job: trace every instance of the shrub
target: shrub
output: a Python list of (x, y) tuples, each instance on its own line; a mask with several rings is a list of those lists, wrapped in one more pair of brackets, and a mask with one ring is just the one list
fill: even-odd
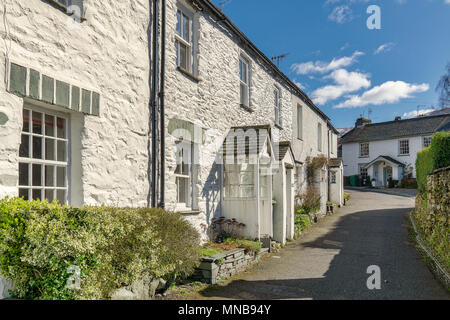
[(301, 210), (303, 210), (303, 212), (308, 213), (314, 212), (320, 210), (321, 202), (321, 198), (317, 191), (312, 186), (308, 186), (307, 189), (306, 193), (301, 194), (297, 196), (298, 201), (299, 199), (300, 204), (296, 209), (296, 211)]
[(431, 145), (431, 150), (433, 161), (433, 169), (436, 170), (441, 168), (445, 168), (450, 166), (450, 132), (437, 132), (433, 137)]
[(427, 148), (417, 153), (416, 168), (416, 175), (417, 179), (418, 189), (420, 193), (426, 192), (427, 188), (427, 178), (428, 174), (434, 171), (432, 152), (430, 147)]
[[(126, 209), (103, 207), (90, 207), (76, 208), (38, 201), (29, 202), (22, 199), (13, 198), (0, 201), (0, 266), (2, 275), (15, 282), (14, 297), (28, 299), (108, 299), (114, 290), (146, 277), (158, 278), (174, 274), (184, 276), (191, 273), (199, 261), (199, 236), (195, 229), (179, 216), (157, 209)], [(66, 284), (71, 276), (70, 266), (76, 266), (81, 272), (81, 285), (79, 290), (69, 290)]]

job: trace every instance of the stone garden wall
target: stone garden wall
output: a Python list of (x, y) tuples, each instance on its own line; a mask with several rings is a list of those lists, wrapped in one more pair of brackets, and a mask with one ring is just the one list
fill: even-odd
[(446, 168), (440, 169), (429, 175), (427, 179), (427, 189), (426, 193), (418, 195), (416, 199), (416, 208), (414, 216), (417, 225), (421, 234), (434, 255), (442, 264), (446, 268), (448, 273), (450, 270), (450, 229), (449, 225), (450, 219), (450, 167)]
[(234, 250), (218, 254), (211, 257), (203, 257), (202, 262), (192, 277), (193, 280), (204, 282), (210, 284), (216, 284), (222, 279), (230, 277), (237, 273), (241, 272), (254, 263), (259, 261), (261, 257), (265, 255), (268, 251), (268, 249), (263, 249), (257, 254), (253, 252), (248, 252), (244, 249), (236, 249)]

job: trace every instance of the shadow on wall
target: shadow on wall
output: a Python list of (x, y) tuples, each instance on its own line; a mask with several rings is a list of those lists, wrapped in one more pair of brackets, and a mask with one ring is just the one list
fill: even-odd
[(202, 198), (206, 203), (206, 222), (209, 224), (212, 218), (218, 218), (222, 216), (221, 207), (221, 198), (222, 186), (221, 181), (222, 169), (222, 165), (215, 162), (212, 167), (212, 168), (204, 185), (202, 192)]
[[(297, 243), (287, 248), (281, 255), (282, 260), (273, 259), (263, 262), (264, 266), (259, 267), (252, 273), (242, 277), (275, 278), (281, 276), (285, 278), (295, 277), (293, 279), (275, 280), (258, 280), (254, 281), (238, 280), (220, 288), (207, 289), (199, 293), (206, 298), (222, 298), (258, 300), (287, 299), (313, 299), (322, 300), (334, 299), (413, 299), (448, 298), (445, 292), (434, 279), (408, 239), (408, 226), (405, 219), (408, 209), (362, 211), (341, 218), (332, 231), (324, 236), (307, 243)], [(369, 290), (366, 284), (370, 274), (367, 274), (367, 268), (375, 264), (381, 268), (381, 290)], [(302, 275), (302, 268), (307, 272), (324, 266), (323, 259), (336, 253), (326, 273), (315, 278), (307, 278), (295, 279)], [(321, 250), (310, 253), (302, 255), (302, 250), (306, 248)]]

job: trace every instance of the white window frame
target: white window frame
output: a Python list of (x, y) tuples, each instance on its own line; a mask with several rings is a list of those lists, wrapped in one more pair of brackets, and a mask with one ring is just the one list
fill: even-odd
[(297, 137), (299, 140), (303, 140), (303, 106), (302, 106), (299, 104), (297, 104)]
[(430, 146), (432, 141), (432, 138), (434, 137), (430, 136), (425, 136), (427, 137), (423, 137), (423, 148), (426, 148)]
[[(359, 164), (359, 174), (362, 179), (366, 178), (367, 179), (369, 175), (368, 174), (368, 168), (362, 168), (367, 164)], [(364, 170), (364, 174), (363, 172)]]
[[(359, 154), (360, 158), (366, 158), (370, 157), (370, 144), (369, 142), (359, 143)], [(364, 147), (367, 146), (367, 148)]]
[[(195, 69), (193, 55), (194, 57), (194, 34), (193, 30), (194, 24), (194, 14), (189, 10), (183, 7), (179, 6), (177, 8), (177, 26), (178, 24), (178, 15), (180, 15), (180, 33), (176, 27), (175, 34), (176, 62), (177, 66), (182, 69), (186, 71), (195, 75)], [(186, 47), (186, 67), (183, 66), (181, 60), (181, 46)], [(186, 17), (189, 21), (189, 29), (187, 33), (188, 40), (183, 37), (185, 25), (183, 21)]]
[(274, 91), (274, 101), (275, 107), (274, 105), (275, 115), (275, 123), (276, 125), (281, 127), (282, 125), (282, 101), (281, 103), (282, 95), (281, 88), (280, 88), (277, 86), (275, 86)]
[(337, 173), (334, 171), (330, 171), (330, 184), (336, 184), (337, 178)]
[[(194, 205), (193, 196), (193, 153), (194, 147), (192, 142), (186, 141), (177, 141), (177, 149), (177, 164), (176, 169), (174, 174), (175, 178), (176, 190), (176, 197), (177, 207), (182, 210), (192, 209)], [(180, 181), (184, 181), (185, 185), (185, 193), (184, 197), (187, 201), (182, 203), (180, 195), (181, 186)], [(184, 162), (188, 167), (188, 172), (183, 172), (183, 166)], [(177, 173), (178, 166), (180, 165), (181, 173)], [(188, 153), (187, 155), (183, 154), (187, 151)]]
[[(399, 140), (399, 155), (402, 156), (406, 156), (410, 155), (410, 146), (409, 139), (401, 139), (403, 140)], [(406, 141), (407, 145), (407, 146), (402, 145), (402, 143), (405, 143)], [(407, 152), (405, 152), (406, 150), (407, 147)]]
[(323, 136), (322, 138), (323, 133), (322, 124), (320, 123), (318, 123), (317, 130), (317, 137), (318, 151), (321, 152), (322, 152), (323, 148)]
[[(240, 101), (241, 105), (243, 105), (247, 107), (250, 107), (250, 60), (246, 57), (241, 54), (239, 58), (239, 67), (240, 89)], [(246, 75), (245, 79), (241, 79), (243, 78), (241, 68), (241, 64), (244, 68), (245, 65), (246, 70), (245, 75)], [(245, 95), (243, 96), (242, 94), (244, 91)]]
[[(18, 188), (20, 196), (20, 190), (28, 190), (28, 198), (31, 202), (33, 198), (33, 190), (40, 190), (41, 194), (40, 200), (48, 199), (46, 195), (46, 191), (53, 191), (53, 199), (58, 199), (57, 191), (65, 191), (63, 204), (69, 204), (69, 199), (70, 185), (69, 181), (70, 171), (70, 150), (71, 146), (70, 135), (70, 118), (67, 114), (59, 112), (36, 107), (34, 106), (25, 105), (22, 111), (28, 110), (30, 116), (29, 121), (29, 132), (22, 131), (20, 136), (26, 136), (29, 140), (29, 157), (21, 157), (19, 153), (19, 184)], [(41, 119), (42, 128), (41, 129), (41, 134), (34, 133), (32, 121), (34, 112), (42, 114)], [(33, 137), (41, 138), (41, 159), (37, 159), (33, 158)], [(41, 177), (40, 186), (33, 186), (33, 165), (41, 165)], [(28, 185), (20, 185), (20, 166), (25, 164), (28, 165)], [(46, 139), (54, 140), (53, 151), (55, 160), (46, 160)], [(47, 116), (53, 117), (54, 125), (54, 136), (47, 136), (45, 121)], [(64, 119), (65, 123), (65, 129), (64, 134), (65, 138), (59, 138), (57, 132), (57, 118)], [(46, 166), (53, 166), (53, 186), (46, 186)], [(65, 151), (64, 156), (66, 161), (58, 161), (58, 142), (65, 142)], [(58, 186), (58, 177), (57, 179), (58, 168), (65, 168), (64, 186)]]
[[(256, 180), (257, 178), (255, 174), (256, 165), (250, 164), (235, 164), (233, 165), (225, 165), (223, 171), (224, 169), (224, 198), (230, 200), (244, 199), (245, 200), (256, 199)], [(244, 177), (251, 175), (253, 183), (245, 183)], [(236, 179), (234, 183), (229, 180), (229, 175), (235, 175), (234, 179)], [(246, 188), (252, 190), (251, 194), (246, 194), (243, 190)], [(232, 188), (235, 188), (238, 194), (234, 195), (231, 191)], [(265, 186), (260, 185), (260, 194), (261, 192), (261, 188)], [(242, 167), (246, 166), (245, 171)]]

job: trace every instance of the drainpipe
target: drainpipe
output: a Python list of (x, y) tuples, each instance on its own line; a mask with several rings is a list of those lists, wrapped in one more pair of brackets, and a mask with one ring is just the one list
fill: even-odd
[(158, 70), (158, 58), (159, 60), (158, 51), (158, 33), (159, 15), (158, 0), (153, 0), (153, 40), (152, 52), (153, 50), (152, 58), (153, 62), (152, 93), (151, 95), (152, 105), (152, 169), (151, 173), (152, 177), (152, 182), (151, 203), (152, 207), (157, 207), (157, 172), (158, 164), (157, 166), (158, 158), (158, 108)]
[(160, 107), (161, 127), (160, 131), (161, 145), (161, 155), (160, 164), (161, 168), (160, 183), (160, 207), (164, 209), (165, 207), (165, 91), (165, 62), (166, 40), (166, 0), (162, 0), (162, 9), (161, 16), (162, 14), (161, 46), (161, 69), (160, 100)]

